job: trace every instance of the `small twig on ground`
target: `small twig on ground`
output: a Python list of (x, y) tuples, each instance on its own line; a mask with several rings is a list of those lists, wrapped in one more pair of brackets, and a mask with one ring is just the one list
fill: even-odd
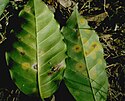
[(104, 10), (108, 17), (109, 17), (108, 12), (106, 10), (106, 0), (104, 0), (104, 5), (103, 3), (104, 7)]

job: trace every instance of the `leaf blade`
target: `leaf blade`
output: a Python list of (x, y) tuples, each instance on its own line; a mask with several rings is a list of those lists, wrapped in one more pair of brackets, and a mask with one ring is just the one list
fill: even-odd
[(3, 12), (6, 6), (9, 2), (9, 0), (0, 0), (0, 17)]
[[(68, 58), (66, 62), (67, 66), (64, 75), (66, 85), (71, 93), (75, 98), (78, 101), (101, 101), (105, 101), (106, 99), (108, 86), (108, 82), (105, 70), (106, 66), (106, 64), (103, 58), (103, 50), (98, 37), (95, 31), (91, 30), (86, 20), (78, 14), (77, 7), (76, 7), (70, 18), (68, 20), (66, 25), (62, 30), (63, 33), (66, 40), (67, 46), (67, 50)], [(100, 79), (103, 77), (105, 79)], [(77, 78), (75, 81), (74, 78)]]
[[(43, 1), (39, 0), (29, 0), (28, 4), (26, 5), (19, 15), (20, 16), (22, 20), (21, 29), (17, 34), (16, 32), (16, 40), (13, 45), (12, 49), (8, 53), (8, 64), (10, 68), (11, 75), (13, 79), (16, 79), (16, 83), (19, 88), (26, 94), (38, 93), (38, 89), (40, 94), (41, 98), (46, 98), (52, 96), (54, 92), (58, 89), (58, 86), (62, 78), (63, 72), (65, 68), (65, 56), (66, 46), (63, 41), (63, 37), (60, 32), (58, 23), (54, 20), (54, 16), (50, 10), (48, 8)], [(27, 83), (26, 80), (29, 79)], [(17, 65), (15, 64), (19, 64), (19, 66)], [(21, 74), (18, 73), (21, 72)]]
[[(28, 3), (20, 13), (19, 16), (22, 20), (21, 26), (21, 30), (20, 31), (15, 33), (15, 40), (13, 44), (12, 42), (12, 49), (7, 52), (8, 61), (8, 65), (10, 68), (10, 70), (11, 76), (14, 81), (20, 90), (24, 92), (26, 94), (37, 94), (38, 92), (37, 84), (36, 80), (37, 76), (36, 75), (37, 71), (33, 68), (35, 67), (37, 62), (36, 59), (36, 55), (35, 38), (35, 22), (33, 13), (31, 9), (28, 9), (28, 7), (33, 8), (33, 6), (31, 2), (28, 2)], [(31, 25), (33, 26), (30, 26)], [(33, 30), (30, 30), (31, 29)]]
[[(65, 56), (66, 46), (62, 40), (63, 40), (63, 37), (60, 32), (59, 29), (60, 28), (58, 24), (54, 19), (54, 15), (53, 14), (44, 3), (45, 2), (41, 2), (41, 0), (38, 0), (34, 1), (35, 11), (36, 19), (36, 23), (38, 27), (36, 27), (36, 30), (38, 34), (37, 39), (37, 47), (40, 52), (36, 52), (39, 53), (37, 57), (38, 57), (38, 64), (42, 64), (40, 69), (39, 67), (38, 70), (38, 77), (39, 87), (40, 93), (42, 98), (46, 98), (50, 96), (57, 90), (59, 83), (62, 78), (63, 71), (65, 67), (65, 62), (64, 62), (66, 55)], [(60, 70), (57, 70), (53, 71), (52, 68), (57, 68)], [(63, 57), (58, 57), (61, 55)], [(42, 38), (39, 36), (43, 36)], [(39, 3), (39, 8), (38, 6)], [(55, 57), (57, 58), (54, 58)]]

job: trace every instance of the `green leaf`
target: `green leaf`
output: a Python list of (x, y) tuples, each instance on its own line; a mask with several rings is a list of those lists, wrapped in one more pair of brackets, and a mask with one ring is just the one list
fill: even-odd
[(26, 5), (19, 15), (23, 20), (22, 21), (21, 30), (16, 35), (16, 40), (13, 45), (13, 47), (8, 54), (8, 64), (10, 68), (11, 75), (17, 86), (26, 94), (30, 94), (35, 93), (39, 90), (41, 97), (44, 98), (50, 97), (57, 89), (59, 84), (62, 79), (62, 75), (65, 68), (65, 56), (66, 46), (63, 41), (63, 37), (60, 31), (60, 28), (57, 22), (55, 21), (53, 13), (49, 10), (45, 3), (40, 0), (29, 0), (28, 4)]
[(9, 0), (0, 0), (0, 17), (3, 12), (6, 6), (9, 2)]
[(64, 73), (64, 80), (69, 90), (76, 100), (77, 101), (106, 101), (107, 96), (108, 84), (107, 76), (105, 71), (106, 65), (105, 61), (103, 57), (103, 49), (99, 41), (99, 37), (97, 36), (96, 32), (89, 27), (87, 22), (83, 17), (79, 15), (77, 8), (76, 6), (75, 9), (71, 16), (68, 20), (65, 27), (62, 30), (62, 31), (64, 35), (67, 46), (67, 53), (68, 57), (66, 61), (66, 69)]

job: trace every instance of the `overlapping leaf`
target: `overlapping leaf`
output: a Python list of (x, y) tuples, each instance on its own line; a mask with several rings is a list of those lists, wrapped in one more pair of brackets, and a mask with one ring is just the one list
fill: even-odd
[(80, 16), (76, 7), (74, 11), (68, 21), (67, 20), (67, 25), (62, 29), (63, 35), (64, 33), (65, 40), (67, 44), (67, 53), (68, 57), (66, 61), (66, 65), (67, 65), (64, 75), (64, 78), (66, 85), (71, 93), (77, 101), (106, 101), (108, 85), (108, 82), (105, 69), (106, 68), (106, 64), (103, 58), (103, 49), (99, 41), (99, 39), (97, 35), (94, 30), (91, 29), (88, 25), (87, 21), (81, 16)]
[(0, 0), (0, 17), (3, 12), (6, 6), (9, 2), (9, 0)]
[(36, 92), (39, 90), (41, 97), (44, 98), (50, 97), (57, 89), (60, 81), (62, 78), (62, 74), (65, 67), (65, 63), (64, 58), (65, 60), (65, 55), (66, 47), (63, 41), (63, 37), (60, 32), (59, 30), (59, 26), (55, 20), (54, 21), (54, 16), (53, 14), (41, 0), (29, 0), (28, 4), (26, 5), (22, 11), (21, 10), (20, 16), (23, 20), (22, 21), (21, 31), (18, 33), (16, 35), (17, 40), (14, 42), (12, 50), (8, 53), (8, 64), (10, 67), (11, 75), (13, 79), (19, 88), (26, 94), (31, 94)]

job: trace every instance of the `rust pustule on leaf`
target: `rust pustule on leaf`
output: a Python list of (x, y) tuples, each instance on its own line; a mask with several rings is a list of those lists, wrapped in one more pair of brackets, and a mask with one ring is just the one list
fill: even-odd
[(83, 63), (79, 62), (80, 63), (76, 63), (75, 68), (77, 71), (82, 72), (84, 71), (85, 67), (85, 65)]
[(82, 50), (80, 45), (74, 45), (73, 50), (73, 51), (77, 53), (81, 51)]
[(30, 68), (30, 63), (26, 62), (22, 63), (22, 68), (26, 70), (26, 69)]
[(98, 44), (93, 44), (92, 46), (94, 49), (97, 45)]

